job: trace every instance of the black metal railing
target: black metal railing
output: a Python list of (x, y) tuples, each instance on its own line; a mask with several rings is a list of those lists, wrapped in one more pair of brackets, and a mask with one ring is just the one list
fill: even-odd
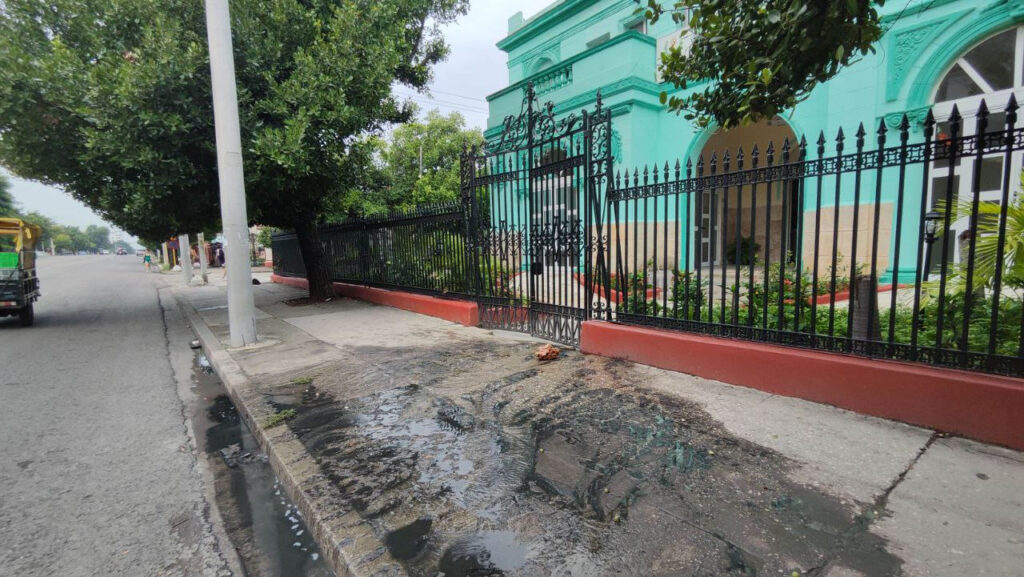
[[(601, 176), (610, 162), (610, 119), (598, 109), (582, 130), (558, 132), (569, 136), (495, 149), (490, 156), (467, 156), (462, 163), (463, 196), (459, 202), (321, 227), (334, 280), (476, 299), (499, 326), (535, 332), (537, 324), (556, 313), (574, 324), (594, 318), (823, 350), (1018, 376), (1024, 374), (1024, 202), (1021, 173), (1024, 127), (1018, 127), (1018, 106), (1013, 98), (996, 113), (983, 106), (966, 121), (955, 107), (941, 119), (930, 114), (915, 125), (905, 115), (893, 126), (880, 121), (871, 138), (863, 124), (851, 139), (840, 130), (831, 144), (822, 132), (812, 146), (804, 139), (712, 152), (691, 161), (621, 172), (611, 180)], [(292, 233), (274, 236), (275, 269), (282, 274), (305, 275), (297, 243)], [(549, 213), (558, 215), (558, 227), (539, 228)], [(508, 122), (510, 138), (526, 132)]]
[(1007, 239), (1022, 235), (1019, 152), (1024, 148), (1024, 128), (1017, 128), (1017, 104), (1012, 98), (991, 126), (992, 115), (983, 103), (972, 121), (966, 123), (956, 108), (940, 122), (931, 114), (916, 128), (905, 115), (894, 129), (880, 121), (870, 146), (863, 124), (855, 134), (852, 150), (840, 129), (830, 151), (823, 133), (811, 151), (805, 139), (745, 149), (714, 151), (692, 163), (646, 167), (617, 175), (610, 196), (610, 263), (609, 288), (616, 321), (1012, 375), (1024, 375), (1023, 257), (1007, 247)]
[[(465, 230), (465, 214), (461, 204), (456, 202), (422, 206), (408, 211), (395, 211), (384, 215), (354, 219), (321, 227), (318, 231), (329, 261), (331, 277), (334, 281), (383, 287), (393, 287), (436, 295), (471, 296), (464, 236)], [(286, 275), (306, 276), (295, 233), (285, 233), (273, 236), (275, 272)]]

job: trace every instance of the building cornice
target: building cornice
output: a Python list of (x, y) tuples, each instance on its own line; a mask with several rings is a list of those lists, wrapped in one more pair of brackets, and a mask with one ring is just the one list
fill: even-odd
[[(521, 46), (526, 42), (548, 31), (554, 27), (565, 22), (567, 18), (594, 4), (596, 0), (565, 0), (560, 4), (550, 7), (525, 23), (519, 28), (498, 42), (497, 47), (505, 52), (509, 52)], [(609, 11), (620, 10), (624, 5), (632, 4), (634, 0), (619, 0), (591, 18), (559, 35), (557, 39), (561, 39), (570, 34), (577, 32), (579, 28), (588, 26), (596, 20), (604, 19)]]
[[(639, 33), (635, 31), (630, 31), (619, 35), (604, 43), (579, 53), (558, 63), (560, 65), (569, 65), (586, 58), (596, 53), (609, 48), (623, 42), (630, 40), (637, 40), (643, 42), (652, 46), (656, 46), (656, 39)], [(530, 82), (550, 71), (550, 69), (546, 69), (532, 74), (513, 84), (505, 88), (486, 97), (489, 102), (516, 90), (524, 89)], [(650, 84), (655, 84), (652, 80)]]

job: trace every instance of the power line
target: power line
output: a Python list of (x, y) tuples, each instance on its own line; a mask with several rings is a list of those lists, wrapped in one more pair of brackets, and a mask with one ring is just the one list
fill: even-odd
[(396, 95), (413, 100), (421, 104), (434, 105), (460, 111), (474, 112), (480, 114), (489, 114), (490, 111), (466, 105), (467, 104), (426, 97), (419, 95), (414, 95), (399, 93)]
[(441, 99), (422, 95), (403, 93), (399, 92), (398, 95), (404, 97), (425, 102), (436, 102), (450, 105), (463, 107), (467, 109), (473, 109), (482, 112), (488, 112), (487, 110), (477, 106), (472, 106), (465, 103), (450, 101), (452, 100)]
[[(431, 88), (428, 88), (427, 91), (432, 94), (433, 93), (441, 94), (452, 97), (460, 98), (480, 103), (486, 103), (486, 99), (477, 97), (469, 96), (462, 94), (444, 91)], [(401, 85), (396, 87), (405, 90), (412, 91), (412, 89), (404, 85)], [(416, 92), (416, 94), (420, 94), (428, 97), (429, 95)]]

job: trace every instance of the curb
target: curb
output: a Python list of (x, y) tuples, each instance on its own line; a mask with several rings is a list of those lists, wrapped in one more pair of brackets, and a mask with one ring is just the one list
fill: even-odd
[[(334, 290), (338, 296), (353, 298), (380, 305), (387, 306), (438, 318), (466, 326), (475, 327), (479, 325), (479, 309), (476, 302), (454, 298), (450, 299), (398, 290), (392, 290), (338, 282), (333, 282)], [(309, 288), (306, 278), (285, 276), (272, 273), (271, 282), (302, 289)]]
[[(277, 439), (272, 439), (268, 431), (259, 426), (253, 414), (254, 407), (246, 399), (245, 392), (252, 390), (251, 382), (242, 369), (206, 324), (192, 305), (178, 298), (175, 293), (174, 298), (189, 327), (197, 336), (207, 357), (239, 413), (263, 452), (267, 455), (270, 466), (291, 501), (298, 507), (307, 528), (320, 548), (326, 562), (337, 577), (360, 577), (370, 574), (361, 570), (355, 559), (350, 558), (345, 548), (366, 537), (357, 530), (343, 541), (335, 538), (335, 530), (338, 526), (338, 515), (334, 516), (335, 523), (331, 524), (314, 504), (310, 495), (299, 487), (299, 481), (284, 462), (278, 446), (288, 442), (300, 443), (286, 426), (275, 430)], [(405, 576), (405, 571), (398, 573), (387, 573), (393, 577)], [(353, 513), (346, 512), (339, 517), (344, 519)], [(375, 536), (369, 535), (381, 545)]]
[(828, 352), (598, 321), (584, 321), (581, 330), (581, 352), (630, 361), (781, 395), (834, 406), (861, 414), (884, 418), (1005, 446), (1024, 451), (1024, 383), (1021, 379)]

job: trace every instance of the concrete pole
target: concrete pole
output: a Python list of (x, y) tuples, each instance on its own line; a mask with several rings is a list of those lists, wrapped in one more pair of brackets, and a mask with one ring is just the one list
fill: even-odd
[(224, 244), (227, 273), (228, 311), (232, 347), (239, 347), (255, 343), (256, 337), (251, 270), (248, 252), (248, 227), (237, 101), (228, 0), (205, 0), (210, 59)]
[(161, 253), (161, 262), (164, 266), (168, 265), (168, 257), (169, 259), (168, 251), (168, 242), (163, 242), (161, 248), (162, 248)]
[(191, 284), (193, 277), (192, 261), (189, 238), (188, 234), (181, 234), (178, 236), (179, 242), (179, 257), (186, 287)]
[(206, 245), (205, 240), (204, 233), (200, 232), (197, 236), (198, 238), (197, 242), (198, 244), (197, 249), (200, 266), (200, 274), (203, 284), (208, 284), (207, 259)]

